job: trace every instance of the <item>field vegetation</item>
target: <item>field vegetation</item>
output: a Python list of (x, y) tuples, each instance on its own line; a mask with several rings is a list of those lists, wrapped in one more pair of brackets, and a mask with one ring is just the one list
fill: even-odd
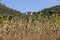
[(0, 3), (0, 40), (60, 40), (60, 6), (59, 5), (49, 8), (47, 8), (37, 12), (33, 12), (33, 15), (28, 15), (30, 14), (27, 15), (20, 12), (12, 9), (8, 7), (7, 7), (4, 5)]

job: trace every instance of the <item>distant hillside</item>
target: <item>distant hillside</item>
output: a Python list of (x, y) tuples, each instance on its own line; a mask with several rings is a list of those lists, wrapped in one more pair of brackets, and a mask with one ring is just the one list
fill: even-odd
[(54, 13), (55, 14), (56, 14), (60, 15), (60, 5), (55, 6), (50, 8), (46, 8), (42, 10), (42, 14), (43, 12), (46, 16), (46, 14), (50, 15)]
[(0, 3), (0, 14), (8, 14), (17, 15), (22, 14), (18, 11), (17, 11), (5, 6), (5, 5)]

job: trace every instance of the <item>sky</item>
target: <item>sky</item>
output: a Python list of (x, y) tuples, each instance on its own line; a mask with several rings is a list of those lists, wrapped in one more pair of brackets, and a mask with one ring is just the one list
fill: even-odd
[(35, 11), (39, 11), (45, 8), (48, 8), (53, 6), (60, 5), (60, 0), (0, 0), (0, 3), (4, 4), (8, 7), (18, 11), (23, 12), (34, 11), (37, 12)]

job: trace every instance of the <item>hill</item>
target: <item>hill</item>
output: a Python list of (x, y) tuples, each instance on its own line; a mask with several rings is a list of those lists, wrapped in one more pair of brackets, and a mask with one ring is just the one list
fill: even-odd
[(43, 12), (46, 16), (46, 14), (51, 15), (54, 13), (55, 14), (56, 14), (60, 15), (60, 5), (58, 5), (50, 8), (46, 8), (42, 10), (42, 14)]

